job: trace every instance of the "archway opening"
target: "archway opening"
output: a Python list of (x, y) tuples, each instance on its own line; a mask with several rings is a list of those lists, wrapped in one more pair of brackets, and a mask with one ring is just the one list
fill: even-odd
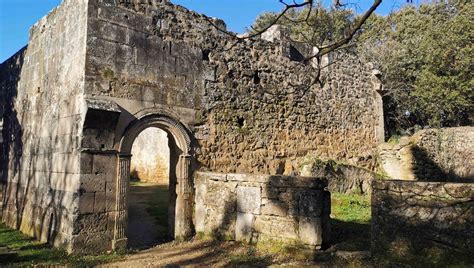
[(148, 127), (138, 134), (133, 143), (131, 151), (132, 155), (130, 165), (130, 183), (128, 195), (128, 247), (134, 249), (142, 249), (147, 248), (172, 240), (174, 236), (174, 225), (175, 215), (176, 193), (175, 189), (176, 185), (175, 163), (177, 158), (175, 151), (174, 139), (172, 135), (161, 129), (156, 127)]

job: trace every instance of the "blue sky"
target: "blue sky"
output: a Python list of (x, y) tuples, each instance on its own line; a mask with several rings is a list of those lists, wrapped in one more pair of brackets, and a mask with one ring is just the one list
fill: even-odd
[[(26, 44), (28, 40), (28, 30), (32, 25), (56, 6), (60, 4), (61, 0), (0, 0), (0, 63), (7, 59)], [(240, 33), (244, 32), (246, 27), (250, 26), (257, 16), (266, 11), (279, 11), (283, 6), (276, 0), (172, 0), (172, 2), (207, 15), (220, 18), (225, 20), (230, 30)], [(407, 0), (384, 0), (381, 7), (376, 12), (380, 14), (386, 14), (404, 4)], [(354, 0), (353, 2), (358, 2), (356, 11), (363, 12), (372, 2), (372, 0)], [(332, 0), (324, 0), (324, 2), (329, 2)]]

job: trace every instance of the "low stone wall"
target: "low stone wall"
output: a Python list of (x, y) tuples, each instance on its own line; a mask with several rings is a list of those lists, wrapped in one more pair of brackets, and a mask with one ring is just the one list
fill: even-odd
[(437, 260), (456, 257), (472, 259), (474, 248), (474, 183), (466, 183), (419, 182), (411, 181), (389, 181), (377, 180), (373, 182), (372, 205), (372, 248), (374, 253), (381, 254), (400, 260), (410, 261), (415, 260), (423, 256)]
[(455, 128), (429, 129), (419, 131), (410, 137), (403, 137), (398, 144), (383, 144), (379, 146), (379, 153), (382, 166), (389, 177), (399, 180), (447, 181), (463, 181), (470, 180), (474, 181), (474, 127), (457, 127)]
[(304, 177), (258, 175), (232, 174), (197, 172), (195, 176), (196, 199), (195, 216), (195, 228), (198, 233), (217, 235), (222, 236), (227, 239), (233, 239), (252, 243), (275, 240), (287, 243), (303, 245), (314, 249), (318, 249), (329, 240), (330, 228), (329, 222), (330, 208), (330, 192), (323, 190), (327, 185), (327, 181), (320, 179)]

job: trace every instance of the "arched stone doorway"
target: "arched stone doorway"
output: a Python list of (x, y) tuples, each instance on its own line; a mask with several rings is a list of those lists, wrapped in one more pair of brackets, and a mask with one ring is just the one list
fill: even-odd
[(168, 133), (170, 149), (170, 182), (175, 181), (177, 184), (169, 189), (175, 189), (175, 207), (173, 233), (175, 238), (185, 238), (191, 236), (193, 231), (192, 220), (193, 203), (192, 166), (191, 137), (188, 130), (179, 121), (174, 119), (169, 116), (160, 114), (147, 114), (130, 123), (120, 141), (119, 148), (119, 155), (117, 173), (116, 211), (113, 244), (113, 249), (125, 248), (127, 244), (127, 224), (128, 218), (127, 199), (129, 184), (131, 153), (133, 143), (137, 136), (144, 130), (151, 127), (158, 128)]

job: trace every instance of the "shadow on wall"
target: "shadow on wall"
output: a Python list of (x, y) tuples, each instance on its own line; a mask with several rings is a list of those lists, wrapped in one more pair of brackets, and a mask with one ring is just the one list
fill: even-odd
[[(65, 192), (57, 189), (66, 189), (73, 180), (66, 180), (66, 172), (60, 173), (53, 172), (53, 165), (59, 168), (58, 158), (52, 160), (57, 148), (72, 148), (76, 138), (72, 135), (65, 138), (52, 134), (46, 138), (40, 135), (44, 123), (52, 125), (56, 123), (48, 114), (40, 114), (34, 118), (30, 115), (38, 113), (35, 111), (47, 111), (45, 99), (47, 99), (46, 92), (40, 93), (34, 98), (28, 98), (25, 91), (25, 96), (18, 96), (18, 87), (21, 76), (26, 75), (22, 72), (24, 60), (28, 47), (24, 48), (0, 66), (0, 94), (0, 104), (3, 121), (2, 139), (0, 160), (1, 182), (1, 220), (11, 227), (19, 230), (44, 242), (54, 244), (58, 237), (62, 218), (68, 216), (62, 211), (66, 208), (72, 209), (73, 195), (68, 199)], [(69, 163), (67, 155), (61, 155), (60, 162), (64, 164), (61, 168), (67, 169)]]
[[(0, 168), (2, 192), (2, 220), (5, 220), (4, 212), (11, 198), (17, 198), (19, 194), (20, 188), (16, 186), (13, 192), (10, 186), (9, 188), (8, 178), (18, 178), (20, 170), (21, 159), (23, 152), (23, 129), (18, 119), (18, 115), (14, 103), (18, 94), (18, 84), (25, 56), (27, 49), (27, 45), (0, 66), (0, 85), (2, 93), (1, 98), (1, 113), (3, 121), (2, 138), (0, 161)], [(18, 229), (20, 221), (18, 221), (16, 228)]]
[(416, 178), (422, 181), (439, 182), (474, 182), (474, 178), (470, 177), (463, 177), (456, 174), (451, 170), (447, 171), (447, 172), (434, 161), (429, 154), (426, 149), (423, 148), (416, 145), (411, 146), (411, 150), (413, 157), (413, 172)]
[(315, 178), (281, 176), (234, 174), (198, 173), (196, 211), (196, 223), (198, 232), (211, 233), (214, 237), (222, 239), (244, 241), (252, 244), (260, 242), (276, 242), (279, 246), (290, 245), (313, 250), (328, 247), (330, 239), (330, 193), (323, 190), (327, 185), (327, 181)]
[(436, 265), (438, 267), (454, 266), (459, 265), (463, 267), (467, 264), (474, 264), (472, 253), (474, 249), (473, 239), (474, 229), (472, 222), (474, 215), (474, 189), (472, 184), (406, 181), (380, 181), (375, 184), (372, 199), (372, 249), (377, 255), (386, 256), (393, 261), (408, 264), (416, 264), (421, 267)]

